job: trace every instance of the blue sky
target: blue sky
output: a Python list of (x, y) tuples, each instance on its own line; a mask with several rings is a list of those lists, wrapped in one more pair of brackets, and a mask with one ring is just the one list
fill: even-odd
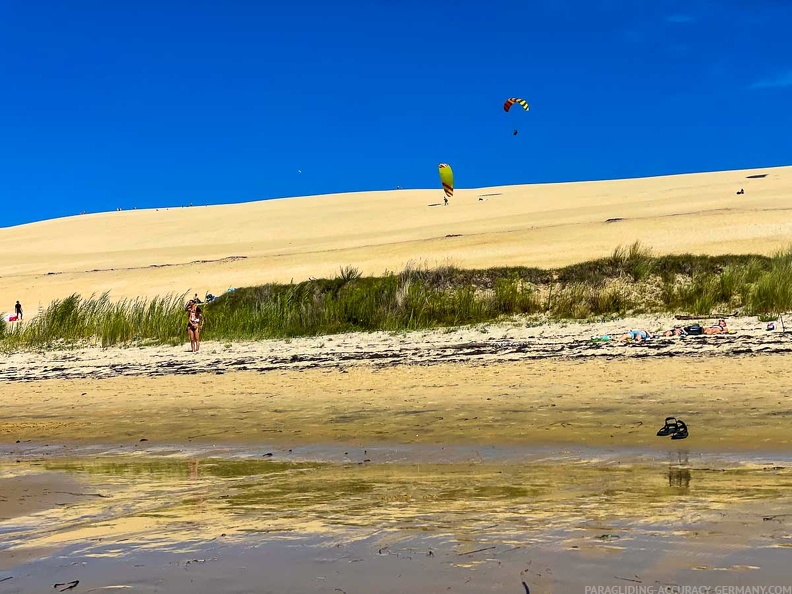
[[(86, 212), (188, 204), (216, 204), (298, 195), (396, 188), (439, 188), (438, 162), (453, 165), (458, 187), (614, 178), (792, 164), (792, 3), (787, 0), (540, 0), (370, 1), (141, 0), (0, 0), (0, 197), (6, 208), (0, 227)], [(502, 112), (503, 101), (511, 95), (527, 99), (532, 111)]]

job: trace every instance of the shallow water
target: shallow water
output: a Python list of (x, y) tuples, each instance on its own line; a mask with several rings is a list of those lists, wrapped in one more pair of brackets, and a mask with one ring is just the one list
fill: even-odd
[[(174, 510), (195, 504), (192, 498), (200, 497), (203, 508), (231, 517), (245, 516), (262, 505), (272, 514), (300, 512), (301, 517), (321, 516), (322, 506), (333, 506), (345, 524), (368, 525), (397, 508), (440, 513), (460, 504), (467, 509), (478, 509), (481, 502), (493, 514), (517, 507), (524, 519), (540, 517), (549, 506), (578, 507), (595, 500), (605, 517), (617, 513), (619, 504), (633, 498), (662, 512), (663, 504), (673, 500), (675, 510), (707, 501), (708, 506), (777, 497), (792, 483), (792, 456), (777, 454), (713, 454), (687, 451), (663, 452), (636, 449), (550, 448), (487, 448), (408, 446), (353, 448), (335, 445), (303, 447), (296, 451), (255, 453), (248, 448), (187, 451), (160, 447), (130, 455), (111, 449), (75, 448), (66, 456), (43, 456), (41, 447), (16, 452), (16, 461), (0, 464), (0, 477), (42, 473), (67, 475), (98, 496), (67, 506), (73, 510), (116, 510), (119, 502), (135, 501), (137, 505)], [(645, 516), (644, 510), (632, 508), (632, 514)], [(58, 509), (49, 511), (56, 517), (64, 514)], [(553, 513), (558, 522), (564, 514)]]
[[(6, 449), (0, 469), (0, 497), (9, 479), (23, 487), (19, 496), (56, 498), (43, 508), (0, 521), (0, 581), (0, 593), (41, 587), (45, 575), (64, 584), (78, 567), (87, 580), (109, 587), (125, 572), (117, 587), (133, 584), (142, 591), (179, 591), (188, 588), (175, 569), (197, 573), (202, 590), (190, 581), (190, 591), (219, 591), (212, 575), (223, 575), (223, 591), (241, 591), (257, 580), (275, 591), (322, 591), (329, 584), (315, 578), (326, 563), (334, 564), (337, 578), (370, 591), (390, 591), (384, 585), (371, 589), (375, 575), (389, 575), (409, 557), (411, 581), (392, 591), (432, 591), (434, 582), (454, 584), (457, 591), (477, 591), (507, 582), (519, 586), (527, 558), (544, 558), (548, 568), (563, 561), (600, 567), (586, 579), (616, 579), (627, 571), (661, 580), (687, 575), (688, 583), (720, 583), (719, 572), (738, 573), (746, 579), (777, 585), (785, 573), (783, 557), (792, 547), (792, 499), (792, 456), (636, 449), (392, 446), (369, 448), (313, 445), (290, 451), (253, 452), (250, 448), (187, 449), (144, 445), (134, 454), (97, 446), (69, 448), (26, 444)], [(530, 576), (534, 584), (580, 586), (584, 583), (577, 571), (563, 577), (540, 571)], [(26, 480), (48, 476), (47, 486), (25, 493)], [(293, 567), (292, 581), (275, 579), (271, 573), (279, 567)], [(245, 579), (233, 570), (242, 562), (249, 571)], [(468, 582), (456, 573), (479, 572)], [(214, 573), (199, 568), (214, 563)], [(508, 565), (509, 572), (488, 573)], [(431, 566), (442, 558), (442, 569)]]

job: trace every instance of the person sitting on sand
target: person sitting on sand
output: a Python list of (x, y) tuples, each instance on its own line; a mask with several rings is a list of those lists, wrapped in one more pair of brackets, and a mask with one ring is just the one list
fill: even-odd
[(654, 334), (644, 329), (634, 329), (625, 334), (619, 337), (619, 341), (628, 341), (641, 342), (649, 339), (654, 338)]
[(200, 331), (204, 322), (201, 308), (193, 303), (189, 310), (187, 328), (190, 339), (191, 347), (191, 352), (198, 352), (200, 345)]
[(708, 335), (715, 334), (719, 334), (728, 333), (728, 329), (725, 320), (721, 318), (717, 324), (703, 329), (703, 333)]

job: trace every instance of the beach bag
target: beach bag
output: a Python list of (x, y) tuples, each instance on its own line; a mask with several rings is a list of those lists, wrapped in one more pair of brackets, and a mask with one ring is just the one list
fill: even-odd
[(695, 324), (684, 328), (685, 332), (689, 335), (702, 335), (703, 333), (703, 329), (699, 324)]

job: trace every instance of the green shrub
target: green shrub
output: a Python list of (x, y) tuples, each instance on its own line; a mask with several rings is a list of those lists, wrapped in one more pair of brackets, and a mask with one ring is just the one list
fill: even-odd
[[(683, 255), (655, 256), (638, 242), (626, 247), (619, 247), (608, 257), (551, 270), (523, 267), (465, 270), (447, 266), (432, 269), (413, 266), (379, 277), (364, 277), (355, 267), (342, 267), (334, 278), (242, 288), (221, 295), (212, 303), (203, 305), (205, 316), (203, 339), (229, 341), (317, 335), (351, 331), (398, 331), (486, 323), (504, 316), (539, 314), (558, 319), (581, 319), (643, 312), (690, 313), (704, 316), (724, 307), (741, 308), (746, 313), (765, 315), (792, 310), (792, 248), (768, 258), (754, 255), (715, 256)], [(14, 328), (0, 321), (0, 349), (9, 350), (79, 344), (110, 345), (131, 344), (178, 344), (187, 340), (183, 295), (112, 302), (106, 293), (83, 298), (76, 294), (51, 303), (42, 315)]]

